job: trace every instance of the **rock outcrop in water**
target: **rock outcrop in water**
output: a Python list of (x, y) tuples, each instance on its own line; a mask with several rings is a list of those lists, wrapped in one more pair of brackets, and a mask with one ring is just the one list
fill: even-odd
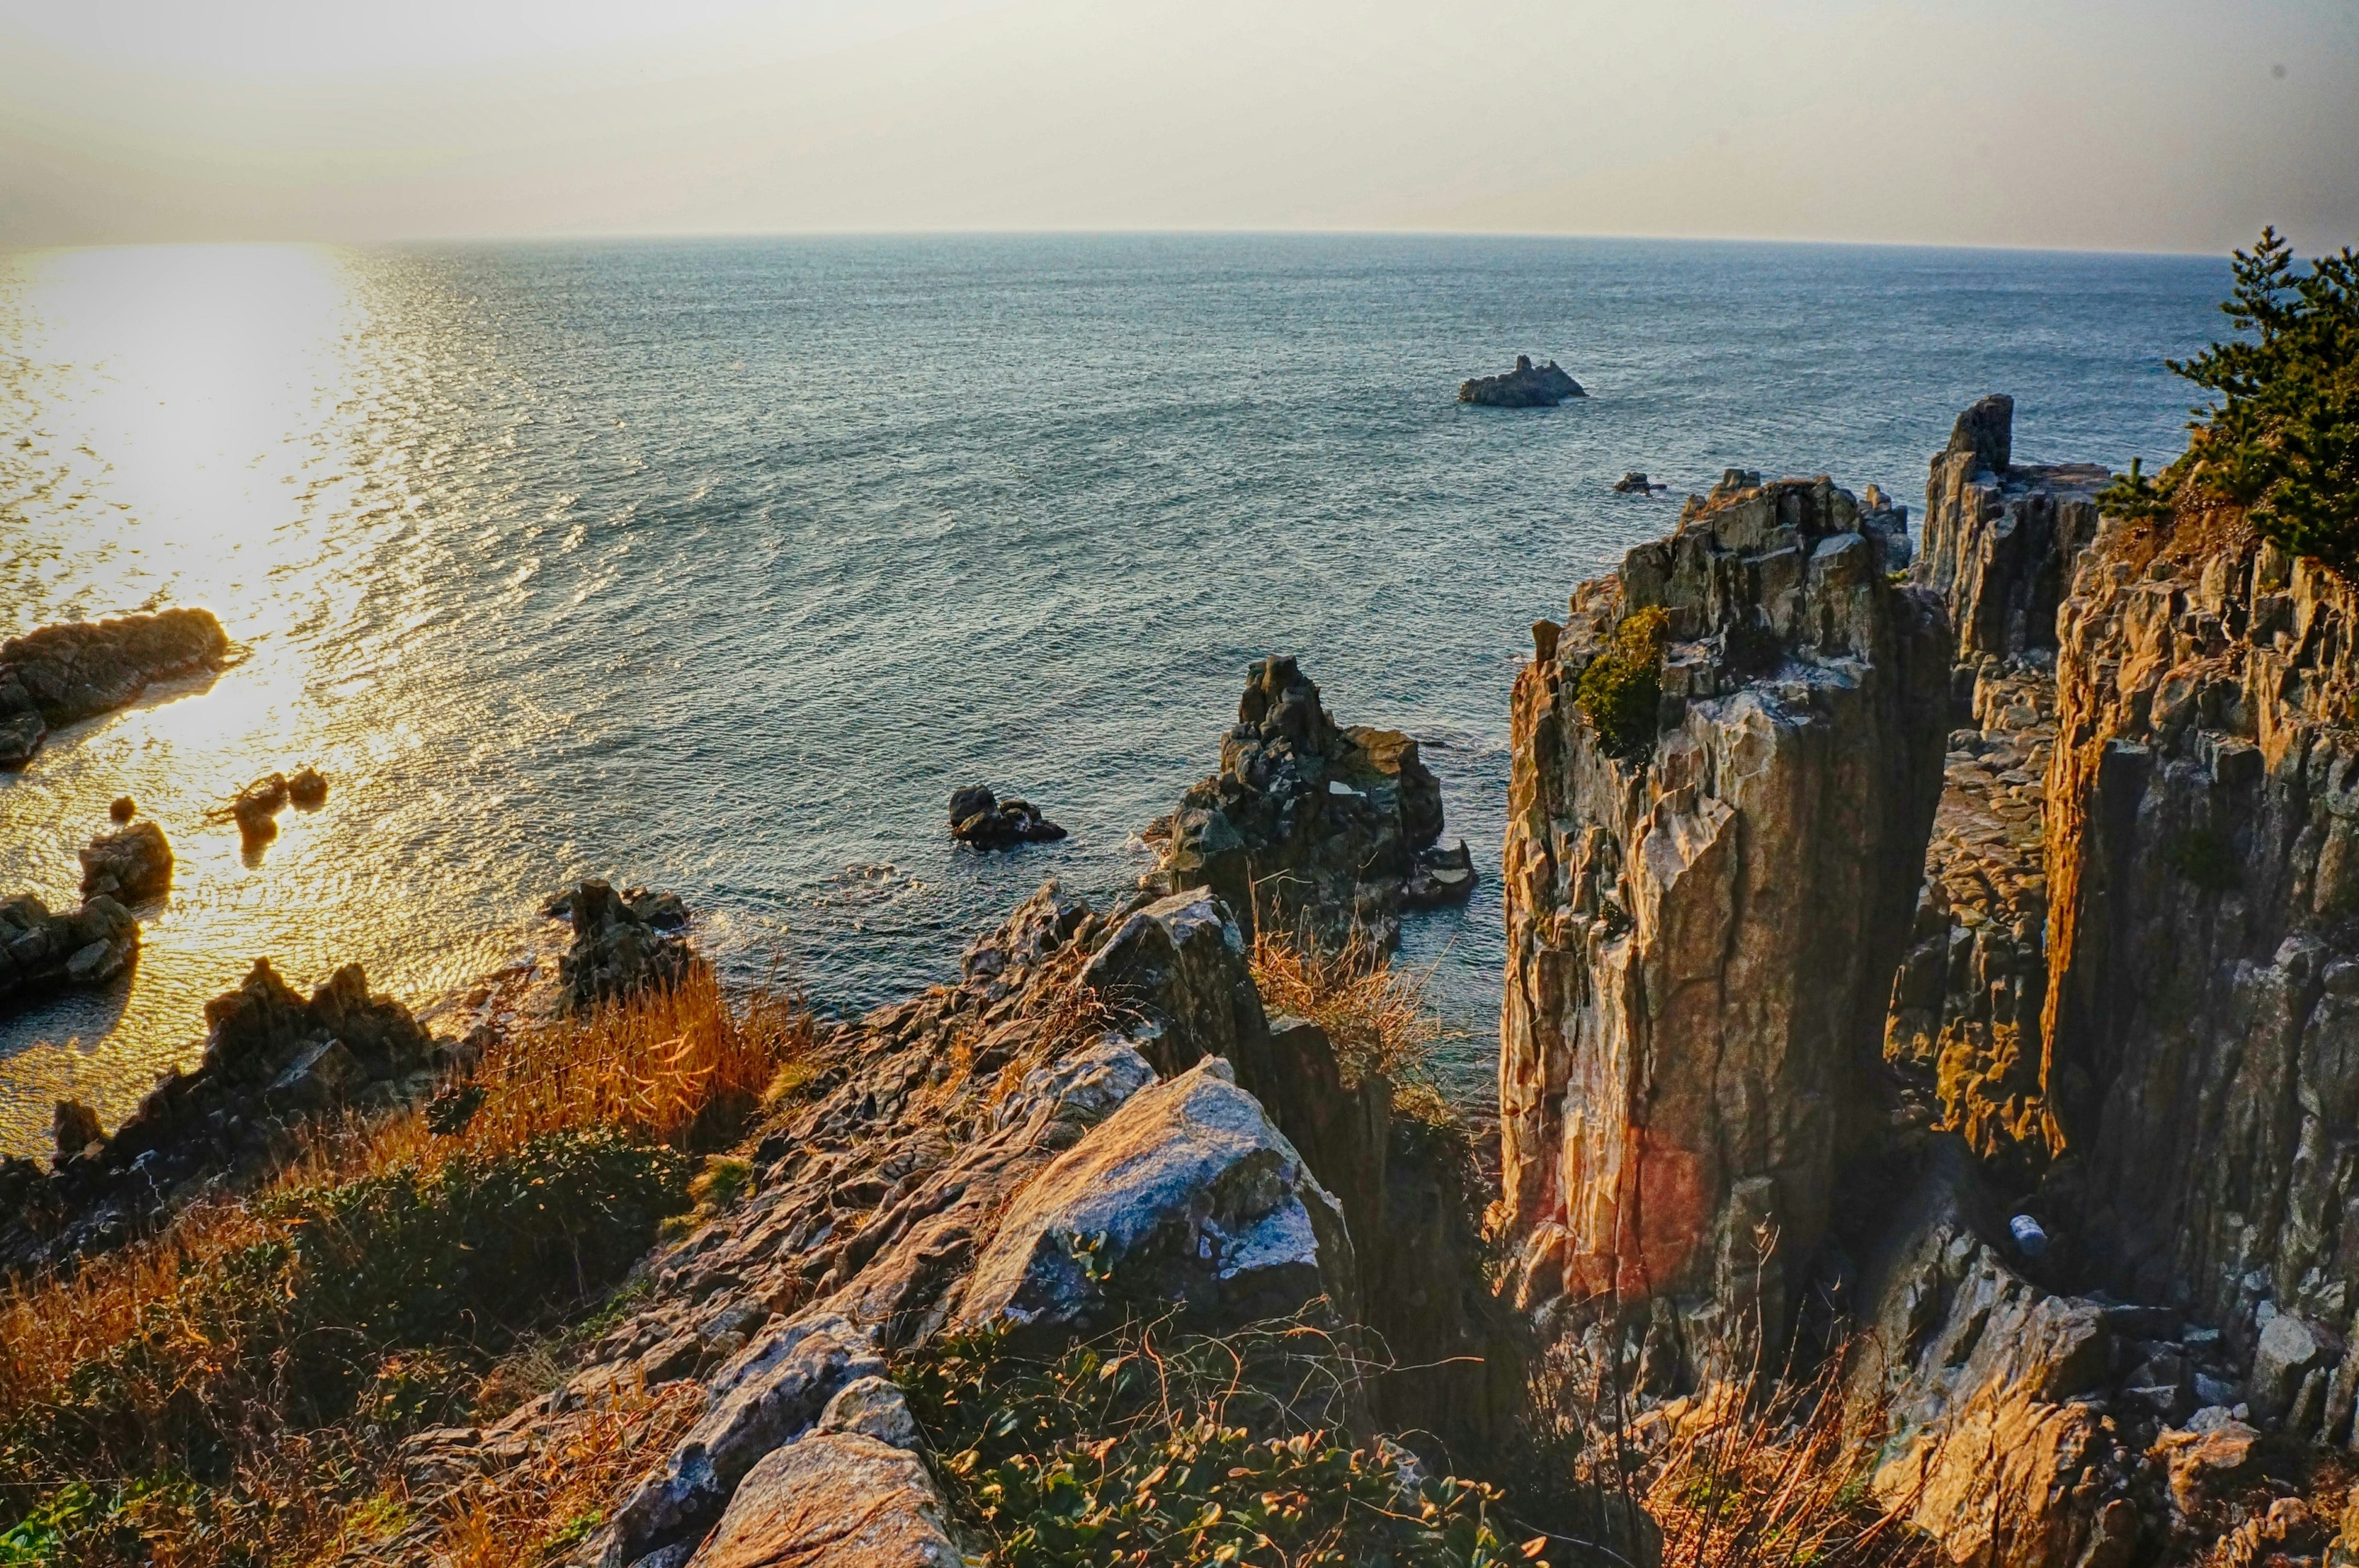
[[(281, 1150), (288, 1130), (308, 1117), (328, 1110), (385, 1108), (423, 1097), (441, 1068), (466, 1058), (463, 1048), (438, 1044), (399, 1002), (369, 992), (360, 966), (345, 965), (307, 1000), (288, 987), (266, 960), (258, 960), (243, 983), (206, 1005), (208, 1033), (200, 1066), (166, 1076), (111, 1136), (65, 1150), (50, 1173), (18, 1159), (0, 1169), (0, 1270), (14, 1271), (111, 1249), (178, 1206), (182, 1190), (221, 1174), (251, 1171)], [(76, 1128), (95, 1130), (93, 1116)]]
[(952, 837), (961, 841), (985, 849), (1011, 848), (1018, 844), (1058, 841), (1067, 837), (1065, 828), (1046, 819), (1031, 803), (1018, 798), (1000, 799), (986, 786), (970, 785), (952, 792), (949, 815)]
[(169, 888), (175, 861), (171, 848), (160, 827), (149, 819), (99, 835), (78, 854), (82, 871), (82, 892), (85, 899), (104, 895), (126, 903), (136, 903), (159, 896)]
[(1465, 381), (1459, 389), (1459, 402), (1490, 406), (1511, 407), (1551, 406), (1568, 399), (1587, 395), (1580, 384), (1553, 362), (1536, 367), (1528, 355), (1518, 354), (1512, 372)]
[(1221, 741), (1221, 771), (1189, 789), (1177, 813), (1149, 829), (1163, 843), (1161, 864), (1151, 879), (1158, 891), (1210, 887), (1250, 934), (1262, 920), (1338, 946), (1358, 933), (1382, 951), (1396, 944), (1402, 910), (1461, 900), (1473, 891), (1476, 875), (1466, 846), (1439, 847), (1443, 820), (1440, 783), (1421, 761), (1418, 741), (1398, 731), (1336, 725), (1294, 658), (1272, 655), (1251, 665), (1236, 724)]
[(560, 959), (560, 1007), (576, 1012), (628, 998), (647, 989), (678, 987), (697, 960), (688, 937), (689, 912), (677, 895), (634, 888), (618, 892), (603, 879), (589, 878), (549, 905), (549, 915), (570, 919), (573, 934), (571, 948)]
[(177, 609), (97, 622), (44, 627), (0, 643), (0, 769), (21, 768), (31, 760), (50, 729), (119, 708), (136, 699), (151, 681), (223, 666), (229, 653), (228, 638), (211, 612), (199, 609)]
[(88, 900), (74, 914), (52, 914), (40, 899), (24, 894), (0, 901), (0, 1015), (61, 989), (96, 987), (113, 980), (128, 965), (138, 947), (137, 919), (118, 901), (103, 894)]
[(1824, 479), (1746, 485), (1734, 474), (1666, 539), (1631, 550), (1616, 573), (1574, 592), (1568, 624), (1535, 627), (1538, 655), (1515, 686), (1509, 829), (1505, 857), (1509, 946), (1500, 1072), (1505, 1198), (1513, 1228), (1521, 1305), (1663, 1303), (1697, 1358), (1721, 1330), (1758, 1326), (1778, 1344), (1837, 1206), (1837, 1174), (1866, 1148), (1877, 1119), (1870, 1076), (1940, 787), (1951, 644), (1938, 604), (1891, 581), (1852, 495)]

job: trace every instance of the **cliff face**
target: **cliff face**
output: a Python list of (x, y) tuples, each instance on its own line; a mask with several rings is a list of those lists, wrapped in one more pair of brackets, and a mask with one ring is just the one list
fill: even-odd
[(2048, 856), (2054, 884), (2047, 1080), (2056, 1138), (2082, 1156), (2091, 1263), (2118, 1288), (2248, 1328), (2264, 1301), (2346, 1327), (2359, 1278), (2359, 761), (2353, 592), (2325, 570), (2252, 538), (2232, 514), (2115, 528), (2092, 551), (2060, 619), (2058, 750), (2049, 775)]
[[(1758, 1281), (1763, 1328), (1774, 1335), (1830, 1222), (1837, 1168), (1870, 1130), (1872, 1071), (1940, 785), (1951, 643), (1937, 606), (1888, 580), (1879, 547), (1857, 532), (1857, 503), (1825, 479), (1747, 485), (1733, 475), (1667, 539), (1631, 550), (1618, 572), (1576, 590), (1568, 624), (1535, 627), (1538, 655), (1515, 687), (1510, 822), (1505, 853), (1509, 949), (1501, 1059), (1505, 1197), (1518, 1245), (1518, 1302), (1527, 1309), (1606, 1294), (1749, 1308)], [(1584, 669), (1606, 653), (1624, 618), (1654, 607), (1664, 611), (1658, 721), (1633, 761), (1619, 760), (1578, 697)]]
[(1943, 1125), (1962, 1134), (1977, 1152), (2035, 1166), (2047, 1153), (2040, 1078), (2047, 977), (2044, 777), (2054, 746), (2056, 610), (2078, 557), (2096, 533), (2095, 490), (2108, 475), (2093, 465), (2013, 466), (2010, 398), (1992, 395), (1962, 414), (1947, 448), (1930, 460), (1923, 554), (1916, 576), (1948, 603), (1958, 644), (1945, 779), (1909, 950), (1895, 983), (1886, 1042), (1887, 1059), (1931, 1082)]

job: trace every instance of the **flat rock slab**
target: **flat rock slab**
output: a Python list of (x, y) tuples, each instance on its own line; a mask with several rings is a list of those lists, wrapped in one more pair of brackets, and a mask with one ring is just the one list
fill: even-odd
[(946, 1526), (942, 1498), (916, 1454), (854, 1432), (814, 1433), (768, 1454), (746, 1475), (715, 1532), (690, 1562), (693, 1568), (953, 1568), (962, 1558)]

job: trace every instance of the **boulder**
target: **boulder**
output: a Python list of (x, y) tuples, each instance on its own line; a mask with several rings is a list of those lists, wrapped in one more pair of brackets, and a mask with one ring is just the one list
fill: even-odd
[(2247, 1400), (2253, 1416), (2264, 1422), (2279, 1421), (2289, 1412), (2306, 1375), (2329, 1360), (2329, 1338), (2293, 1313), (2278, 1313), (2262, 1327), (2256, 1345), (2247, 1386)]
[(123, 795), (115, 798), (110, 804), (109, 811), (110, 820), (119, 825), (130, 822), (136, 814), (136, 804), (132, 796)]
[(104, 1133), (95, 1110), (85, 1103), (60, 1099), (56, 1104), (53, 1119), (53, 1144), (57, 1160), (61, 1162), (81, 1154), (92, 1145), (103, 1142)]
[(950, 807), (951, 830), (954, 838), (981, 849), (1006, 849), (1024, 843), (1058, 841), (1066, 837), (1066, 829), (1046, 819), (1030, 802), (1014, 798), (1000, 800), (989, 788), (974, 784), (953, 792)]
[(1466, 380), (1459, 390), (1459, 402), (1489, 406), (1510, 407), (1552, 406), (1567, 399), (1586, 396), (1583, 388), (1552, 361), (1536, 367), (1528, 355), (1518, 354), (1511, 373)]
[(1126, 1039), (1165, 1076), (1187, 1070), (1205, 1056), (1234, 1056), (1243, 1045), (1257, 1043), (1266, 1032), (1266, 1019), (1246, 963), (1245, 939), (1224, 904), (1209, 890), (1199, 888), (1164, 897), (1130, 915), (1088, 962), (1081, 979), (1101, 1003), (1126, 1022)]
[(1227, 1063), (1215, 1058), (1137, 1094), (1050, 1165), (1020, 1194), (987, 1249), (978, 1257), (956, 1321), (972, 1329), (1000, 1324), (1050, 1339), (1112, 1325), (1126, 1305), (1187, 1308), (1191, 1326), (1211, 1334), (1309, 1309), (1346, 1323), (1356, 1316), (1358, 1289), (1353, 1248), (1343, 1212), (1253, 1098), (1236, 1087)]
[(948, 1525), (946, 1506), (922, 1462), (910, 1451), (857, 1433), (821, 1431), (771, 1452), (745, 1476), (714, 1532), (690, 1560), (691, 1568), (957, 1568), (963, 1560)]
[[(763, 1458), (811, 1429), (838, 1392), (855, 1380), (882, 1376), (886, 1369), (868, 1336), (839, 1315), (814, 1312), (773, 1327), (737, 1354), (712, 1380), (712, 1404), (658, 1470), (636, 1487), (614, 1517), (607, 1561), (626, 1564), (655, 1550), (700, 1536), (720, 1518), (745, 1479)], [(840, 1434), (837, 1441), (874, 1442), (853, 1434)]]
[(1656, 490), (1668, 488), (1667, 486), (1651, 483), (1646, 472), (1633, 470), (1625, 473), (1613, 488), (1616, 493), (1647, 495)]
[(293, 805), (305, 809), (315, 809), (325, 803), (329, 786), (324, 776), (314, 768), (306, 766), (287, 779), (287, 796)]
[(128, 904), (158, 896), (169, 888), (174, 864), (172, 849), (161, 828), (150, 819), (100, 835), (78, 854), (82, 871), (82, 891), (85, 899), (103, 893)]
[(590, 878), (550, 906), (550, 913), (570, 917), (573, 932), (572, 946), (560, 960), (561, 1005), (571, 1011), (585, 1011), (601, 1003), (625, 1000), (650, 988), (671, 988), (684, 980), (696, 958), (687, 938), (688, 914), (677, 896), (631, 888), (618, 893), (604, 879)]
[(52, 914), (39, 899), (25, 894), (0, 901), (0, 1014), (63, 989), (88, 989), (105, 984), (124, 971), (139, 948), (139, 927), (136, 917), (113, 896), (98, 892), (71, 914)]
[(208, 611), (183, 608), (98, 622), (52, 625), (0, 643), (0, 770), (23, 767), (38, 750), (49, 729), (116, 708), (135, 700), (153, 680), (225, 665), (230, 648), (223, 629)]

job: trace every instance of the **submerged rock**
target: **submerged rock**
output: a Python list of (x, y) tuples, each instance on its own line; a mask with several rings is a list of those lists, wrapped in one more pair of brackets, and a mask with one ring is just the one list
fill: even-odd
[(677, 895), (633, 888), (618, 892), (603, 879), (589, 878), (549, 906), (549, 914), (570, 918), (573, 933), (572, 946), (560, 961), (561, 1006), (568, 1011), (585, 1011), (601, 1003), (625, 1000), (648, 989), (676, 987), (685, 979), (696, 959), (687, 935), (690, 914)]
[(125, 706), (137, 697), (153, 680), (223, 666), (229, 653), (228, 638), (212, 613), (201, 609), (174, 609), (157, 613), (45, 627), (0, 643), (0, 769), (21, 768), (33, 757), (50, 729)]
[(999, 799), (986, 786), (972, 785), (954, 791), (950, 803), (950, 827), (954, 838), (982, 849), (1006, 849), (1023, 843), (1058, 841), (1068, 836), (1064, 828), (1046, 819), (1031, 803), (1017, 798)]
[(1491, 406), (1514, 407), (1550, 406), (1571, 398), (1585, 396), (1584, 389), (1553, 362), (1536, 367), (1528, 355), (1518, 354), (1511, 373), (1467, 380), (1459, 390), (1459, 402)]
[(1166, 827), (1159, 867), (1149, 881), (1159, 891), (1210, 887), (1249, 935), (1266, 919), (1283, 931), (1300, 928), (1329, 946), (1340, 946), (1356, 934), (1386, 951), (1397, 940), (1400, 911), (1408, 904), (1451, 902), (1472, 892), (1475, 875), (1465, 848), (1437, 849), (1444, 820), (1440, 783), (1420, 759), (1419, 742), (1399, 731), (1336, 725), (1294, 658), (1272, 655), (1251, 665), (1237, 723), (1223, 740), (1221, 772), (1190, 787)]
[(158, 896), (169, 888), (174, 866), (173, 852), (161, 828), (150, 819), (99, 836), (78, 855), (82, 870), (82, 891), (85, 898), (104, 894), (131, 904)]

